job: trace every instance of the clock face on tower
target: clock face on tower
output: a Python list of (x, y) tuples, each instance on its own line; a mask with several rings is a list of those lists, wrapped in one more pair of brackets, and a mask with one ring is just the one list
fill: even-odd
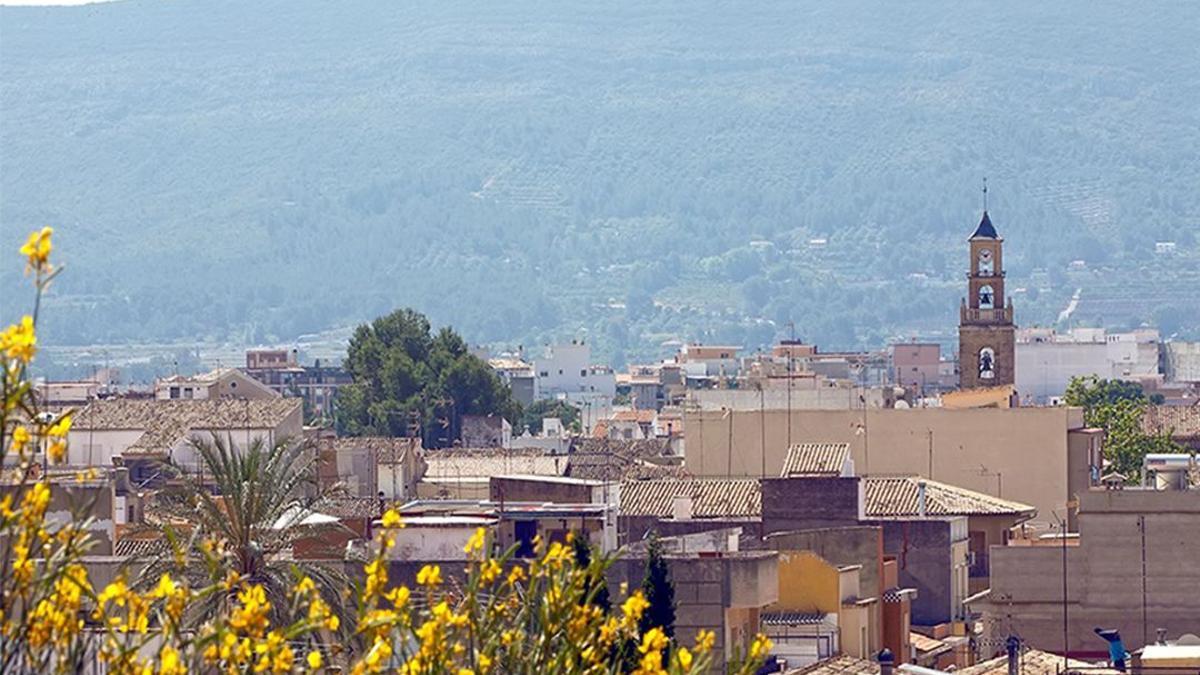
[(994, 267), (994, 262), (992, 258), (992, 250), (984, 247), (979, 254), (978, 269), (980, 274), (987, 275), (992, 275)]

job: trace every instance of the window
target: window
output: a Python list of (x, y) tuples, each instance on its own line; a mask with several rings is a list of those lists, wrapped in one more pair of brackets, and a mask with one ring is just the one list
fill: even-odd
[(581, 369), (580, 372), (580, 376), (583, 377), (587, 377), (587, 373), (588, 374), (586, 369)]
[(549, 376), (549, 372), (547, 371), (541, 371), (539, 374), (540, 377), (545, 378)]
[(562, 376), (564, 372), (563, 369), (559, 369), (558, 371), (558, 375)]
[(994, 350), (989, 347), (985, 347), (980, 350), (978, 366), (979, 376), (982, 379), (993, 379), (995, 376), (995, 357)]
[(979, 307), (982, 309), (992, 309), (994, 306), (994, 292), (992, 286), (988, 285), (985, 285), (979, 288)]
[(169, 395), (171, 399), (176, 399), (180, 398), (180, 387), (171, 387)]

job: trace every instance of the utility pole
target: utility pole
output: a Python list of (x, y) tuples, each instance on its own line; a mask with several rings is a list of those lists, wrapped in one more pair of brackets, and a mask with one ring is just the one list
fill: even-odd
[(787, 446), (790, 451), (792, 444), (792, 397), (793, 375), (793, 365), (795, 342), (795, 326), (794, 321), (789, 321), (789, 343), (786, 350), (787, 360)]
[(927, 475), (930, 480), (934, 478), (933, 474), (934, 464), (934, 435), (931, 428), (927, 428), (928, 440), (928, 471)]
[(760, 474), (760, 478), (765, 478), (766, 474), (766, 460), (765, 456), (766, 450), (766, 436), (764, 390), (760, 381), (758, 388), (759, 389), (760, 409), (760, 457), (761, 463)]

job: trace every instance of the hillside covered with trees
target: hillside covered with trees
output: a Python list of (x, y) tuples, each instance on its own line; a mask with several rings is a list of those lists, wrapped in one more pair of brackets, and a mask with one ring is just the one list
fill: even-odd
[[(893, 336), (952, 336), (966, 261), (965, 240), (980, 216), (980, 177), (989, 177), (992, 216), (1003, 237), (1019, 324), (1053, 323), (1078, 288), (1081, 302), (1066, 321), (1161, 325), (1166, 333), (1199, 338), (1200, 87), (1194, 6), (1185, 3), (1099, 4), (1076, 0), (1049, 4), (822, 2), (758, 4), (657, 1), (630, 4), (437, 2), (417, 4), (133, 0), (71, 8), (0, 8), (0, 231), (11, 244), (31, 227), (53, 224), (71, 270), (47, 297), (46, 344), (213, 338), (250, 344), (284, 342), (304, 333), (349, 326), (409, 305), (473, 343), (528, 345), (583, 336), (614, 363), (657, 355), (671, 338), (760, 345), (789, 332), (831, 348), (877, 344)], [(8, 320), (24, 287), (18, 265), (0, 267), (0, 310)]]

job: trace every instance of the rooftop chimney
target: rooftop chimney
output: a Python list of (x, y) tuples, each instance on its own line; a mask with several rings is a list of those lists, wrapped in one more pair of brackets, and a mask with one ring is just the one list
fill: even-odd
[(1007, 675), (1020, 675), (1020, 639), (1015, 636), (1009, 636), (1006, 641), (1007, 665)]
[(877, 657), (880, 665), (880, 675), (894, 675), (894, 668), (895, 658), (890, 649), (885, 648), (879, 652)]
[(672, 500), (672, 518), (676, 520), (687, 520), (693, 518), (693, 497), (686, 495), (675, 495)]

